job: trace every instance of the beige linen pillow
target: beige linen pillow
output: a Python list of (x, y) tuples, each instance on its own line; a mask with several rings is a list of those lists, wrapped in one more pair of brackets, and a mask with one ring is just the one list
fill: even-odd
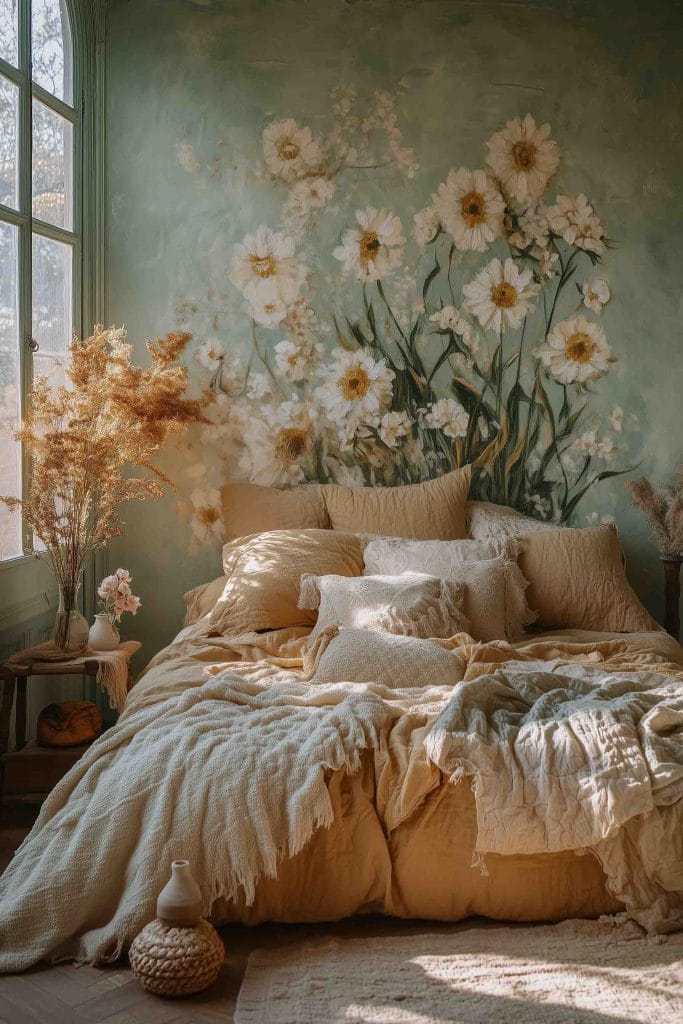
[(325, 684), (344, 681), (362, 683), (377, 682), (393, 689), (432, 686), (454, 686), (463, 679), (465, 668), (463, 660), (433, 641), (410, 636), (394, 635), (378, 631), (344, 628), (328, 644), (319, 660), (311, 682)]
[(212, 611), (223, 591), (227, 578), (224, 574), (214, 580), (196, 587), (187, 592), (183, 596), (187, 608), (183, 624), (185, 626), (191, 625)]
[(334, 530), (353, 531), (380, 535), (426, 539), (431, 538), (448, 540), (466, 537), (465, 508), (472, 467), (466, 466), (441, 477), (417, 484), (393, 487), (350, 488), (337, 485), (325, 485), (321, 488), (331, 525)]
[(293, 529), (330, 529), (330, 524), (320, 486), (316, 484), (305, 485), (292, 489), (281, 489), (237, 481), (221, 487), (221, 495), (225, 538), (231, 539), (274, 530)]
[(526, 597), (527, 582), (515, 561), (518, 541), (417, 541), (398, 538), (374, 538), (367, 543), (364, 552), (364, 574), (376, 573), (399, 574), (407, 571), (421, 572), (466, 583), (464, 610), (471, 624), (471, 634), (476, 640), (486, 641), (498, 639), (516, 640), (524, 635), (525, 627), (535, 621), (537, 615), (529, 608)]
[(520, 539), (518, 563), (529, 584), (527, 595), (531, 607), (538, 611), (540, 624), (546, 628), (581, 628), (594, 631), (617, 632), (633, 632), (661, 630), (641, 603), (627, 581), (623, 564), (623, 555), (616, 528), (612, 523), (591, 528), (581, 529), (564, 528), (559, 530), (537, 532)]
[(464, 588), (461, 584), (418, 573), (407, 573), (400, 576), (368, 576), (354, 579), (333, 575), (302, 574), (299, 606), (308, 609), (319, 609), (317, 621), (309, 639), (309, 645), (324, 628), (331, 626), (348, 627), (421, 637), (449, 637), (463, 631), (469, 632), (469, 625), (462, 611)]
[(328, 530), (311, 529), (270, 531), (230, 542), (223, 547), (223, 564), (227, 579), (222, 593), (209, 619), (211, 625), (225, 635), (235, 635), (248, 631), (277, 629), (289, 626), (310, 625), (316, 621), (315, 612), (298, 608), (301, 573), (336, 574), (340, 576), (359, 576), (362, 569), (362, 545), (354, 534), (338, 533)]

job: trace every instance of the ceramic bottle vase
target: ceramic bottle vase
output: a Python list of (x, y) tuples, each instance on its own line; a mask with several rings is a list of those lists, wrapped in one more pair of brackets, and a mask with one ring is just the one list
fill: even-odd
[(111, 622), (106, 613), (99, 613), (95, 615), (95, 621), (89, 631), (88, 644), (91, 649), (95, 651), (108, 651), (116, 649), (119, 645), (120, 641), (120, 636), (118, 631)]
[(202, 917), (203, 909), (203, 904), (201, 892), (191, 872), (188, 860), (174, 860), (171, 865), (171, 877), (157, 898), (157, 917), (165, 923), (178, 927), (195, 927)]

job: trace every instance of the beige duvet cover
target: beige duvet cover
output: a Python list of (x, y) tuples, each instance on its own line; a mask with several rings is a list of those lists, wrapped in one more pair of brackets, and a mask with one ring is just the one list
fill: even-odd
[[(325, 921), (365, 912), (453, 921), (475, 914), (501, 919), (528, 921), (599, 915), (620, 909), (620, 904), (608, 893), (600, 864), (592, 853), (569, 851), (528, 856), (473, 856), (477, 829), (474, 795), (468, 780), (454, 786), (434, 765), (415, 755), (420, 729), (405, 730), (406, 744), (396, 743), (380, 769), (374, 752), (364, 754), (362, 770), (351, 777), (343, 771), (330, 774), (329, 790), (336, 817), (329, 828), (319, 829), (297, 855), (282, 862), (276, 878), (260, 878), (254, 902), (216, 900), (211, 917), (217, 922)], [(129, 696), (124, 717), (205, 682), (208, 674), (230, 668), (261, 681), (279, 669), (312, 670), (304, 661), (304, 643), (309, 631), (300, 627), (231, 639), (206, 636), (206, 627), (201, 623), (183, 630), (175, 642), (156, 657)], [(649, 671), (680, 676), (683, 671), (683, 648), (663, 632), (624, 635), (563, 630), (542, 634), (513, 645), (502, 642), (475, 644), (461, 641), (455, 653), (463, 660), (464, 680), (476, 679), (511, 661), (561, 661), (601, 666), (607, 671)]]

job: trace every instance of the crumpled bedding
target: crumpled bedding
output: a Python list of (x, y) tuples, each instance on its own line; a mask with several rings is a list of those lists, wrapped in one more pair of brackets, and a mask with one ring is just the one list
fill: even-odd
[[(683, 650), (663, 633), (610, 636), (563, 631), (512, 645), (501, 641), (477, 645), (465, 634), (438, 643), (459, 662), (464, 684), (392, 688), (390, 662), (383, 681), (316, 686), (314, 670), (332, 636), (325, 632), (307, 652), (308, 629), (297, 628), (230, 638), (214, 637), (202, 622), (183, 630), (174, 644), (160, 653), (131, 692), (123, 715), (53, 791), (36, 825), (0, 882), (0, 970), (20, 970), (44, 958), (110, 959), (118, 955), (150, 917), (173, 858), (187, 855), (192, 861), (212, 920), (324, 920), (364, 911), (455, 920), (473, 913), (522, 920), (547, 920), (615, 911), (629, 901), (630, 866), (609, 849), (598, 854), (625, 896), (621, 901), (606, 890), (599, 861), (584, 848), (532, 853), (485, 853), (483, 865), (477, 863), (479, 821), (471, 787), (452, 784), (424, 742), (461, 687), (511, 668), (531, 678), (551, 668), (593, 666), (604, 672), (653, 672), (672, 681), (683, 679)], [(662, 820), (660, 831), (644, 832), (639, 841), (655, 848), (669, 826)], [(661, 890), (677, 880), (668, 868), (655, 881)], [(277, 740), (262, 714), (275, 714)], [(639, 855), (635, 839), (629, 847), (630, 862)], [(250, 837), (235, 835), (248, 819)]]
[[(683, 927), (683, 681), (650, 671), (608, 673), (600, 666), (538, 661), (526, 664), (512, 663), (492, 673), (461, 684), (424, 739), (428, 755), (451, 780), (472, 776), (477, 814), (476, 853), (523, 854), (547, 853), (585, 847), (594, 850), (603, 864), (610, 887), (637, 922), (652, 931), (663, 932)], [(629, 862), (629, 847), (635, 840), (640, 855)], [(642, 841), (649, 834), (657, 835), (657, 843)], [(620, 885), (628, 874), (628, 887)]]

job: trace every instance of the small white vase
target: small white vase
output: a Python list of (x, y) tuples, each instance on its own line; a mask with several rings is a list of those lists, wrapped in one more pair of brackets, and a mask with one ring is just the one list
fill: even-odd
[(171, 865), (172, 872), (169, 881), (159, 895), (157, 901), (157, 917), (166, 923), (178, 927), (195, 927), (201, 919), (203, 912), (203, 903), (201, 891), (193, 877), (188, 860), (174, 860)]
[(99, 613), (95, 615), (95, 620), (89, 631), (88, 640), (88, 644), (91, 649), (95, 651), (108, 651), (116, 649), (119, 645), (120, 641), (120, 636), (118, 631), (113, 625), (105, 613)]

